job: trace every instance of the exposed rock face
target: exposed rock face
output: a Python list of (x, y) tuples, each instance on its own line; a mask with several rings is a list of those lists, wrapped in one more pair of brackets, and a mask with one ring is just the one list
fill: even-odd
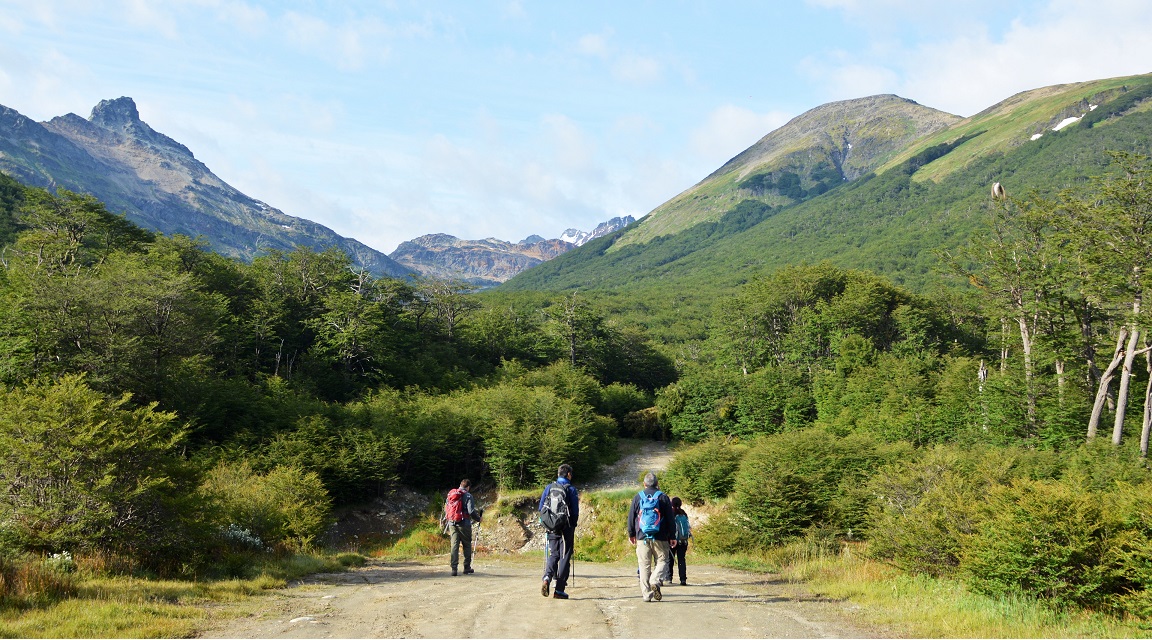
[(429, 234), (401, 244), (388, 256), (417, 274), (439, 278), (460, 280), (484, 287), (496, 285), (527, 269), (564, 253), (591, 240), (625, 227), (635, 221), (632, 216), (623, 216), (600, 224), (591, 233), (569, 228), (560, 239), (545, 239), (538, 235), (531, 235), (517, 244), (493, 238), (481, 240), (462, 240), (448, 234)]
[(389, 257), (417, 274), (439, 278), (461, 280), (481, 286), (492, 286), (503, 282), (517, 273), (555, 257), (576, 246), (560, 239), (544, 240), (534, 235), (519, 243), (512, 243), (492, 238), (481, 240), (462, 240), (448, 234), (430, 234), (400, 244)]
[(635, 218), (629, 215), (622, 217), (616, 217), (599, 224), (592, 232), (586, 232), (575, 229), (567, 229), (560, 239), (573, 244), (576, 246), (581, 246), (589, 241), (606, 235), (628, 226), (635, 222)]
[(124, 212), (131, 222), (162, 233), (205, 237), (213, 251), (248, 261), (266, 249), (290, 250), (298, 244), (320, 250), (335, 246), (345, 251), (357, 264), (378, 275), (402, 276), (408, 271), (381, 253), (314, 222), (295, 217), (243, 194), (217, 177), (185, 146), (156, 131), (140, 119), (137, 107), (130, 97), (100, 101), (87, 120), (73, 113), (57, 117), (46, 123), (36, 123), (13, 110), (0, 106), (0, 169), (31, 185), (90, 193), (106, 203), (113, 212)]

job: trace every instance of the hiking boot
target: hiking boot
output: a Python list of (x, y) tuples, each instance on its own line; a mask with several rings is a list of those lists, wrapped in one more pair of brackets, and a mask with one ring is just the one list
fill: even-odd
[(541, 595), (545, 597), (549, 597), (549, 589), (550, 585), (549, 581), (546, 580), (542, 582), (541, 591)]
[(457, 576), (458, 574), (457, 570), (455, 569), (454, 568), (451, 572), (452, 577), (453, 576)]
[(686, 580), (681, 580), (680, 583), (681, 586), (687, 586), (687, 584)]
[(656, 584), (652, 586), (652, 596), (655, 601), (662, 601), (661, 584)]
[(475, 570), (471, 568), (467, 568), (462, 572), (465, 574), (471, 574), (475, 573)]
[(569, 596), (563, 591), (558, 590), (553, 593), (552, 598), (555, 599), (569, 599)]

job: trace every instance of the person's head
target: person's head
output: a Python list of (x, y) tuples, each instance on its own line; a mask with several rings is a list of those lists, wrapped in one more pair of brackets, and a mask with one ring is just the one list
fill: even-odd
[(643, 484), (645, 488), (658, 488), (658, 480), (656, 474), (652, 472), (649, 472), (644, 475), (643, 480)]
[(558, 478), (566, 478), (571, 479), (572, 467), (568, 464), (561, 464), (558, 469)]
[(471, 483), (469, 479), (463, 479), (460, 483), (459, 487), (462, 489), (466, 490), (470, 489), (471, 485)]
[(671, 503), (673, 507), (678, 509), (682, 506), (682, 502), (680, 498), (678, 497), (674, 497), (671, 499)]

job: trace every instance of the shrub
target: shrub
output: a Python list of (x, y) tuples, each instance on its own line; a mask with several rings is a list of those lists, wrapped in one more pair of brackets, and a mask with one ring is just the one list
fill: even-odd
[(677, 452), (660, 480), (666, 494), (679, 496), (683, 500), (697, 504), (710, 500), (722, 499), (728, 496), (734, 486), (736, 473), (747, 450), (747, 446), (724, 438), (713, 438)]
[[(625, 425), (625, 418), (630, 414), (651, 407), (654, 401), (652, 395), (644, 392), (629, 384), (614, 383), (602, 388), (599, 399), (595, 406), (599, 413), (612, 417), (621, 425)], [(622, 435), (630, 436), (630, 433), (622, 433)]]
[(1044, 599), (1058, 606), (1096, 606), (1104, 604), (1116, 586), (1107, 563), (1112, 552), (1109, 534), (1114, 525), (1105, 511), (1100, 495), (1058, 482), (1020, 480), (1007, 487), (995, 487), (988, 496), (985, 507), (988, 515), (964, 546), (960, 567), (975, 591), (993, 596), (1020, 594)]
[(693, 528), (691, 545), (701, 553), (722, 554), (737, 554), (767, 547), (768, 542), (765, 538), (752, 532), (751, 528), (736, 515), (728, 511), (723, 511), (712, 516), (704, 523)]
[(864, 528), (871, 495), (858, 489), (875, 470), (907, 454), (907, 444), (881, 445), (869, 434), (854, 434), (841, 438), (819, 427), (762, 438), (754, 444), (741, 464), (733, 494), (734, 507), (753, 532), (764, 537), (772, 545), (801, 534), (812, 525), (832, 526), (845, 533)]
[(184, 437), (173, 414), (157, 411), (154, 405), (131, 409), (128, 395), (113, 399), (89, 388), (81, 376), (67, 376), (56, 382), (34, 382), (23, 388), (0, 391), (0, 512), (5, 514), (0, 533), (0, 545), (43, 552), (99, 550), (118, 550), (133, 553), (147, 562), (162, 564), (181, 557), (194, 543), (190, 522), (199, 515), (197, 505), (184, 501), (195, 480), (173, 453)]
[(558, 396), (548, 388), (502, 385), (496, 388), (479, 390), (453, 398), (455, 411), (468, 416), (483, 434), (486, 461), (500, 488), (514, 488), (543, 484), (555, 478), (556, 469), (563, 463), (569, 463), (583, 474), (591, 475), (600, 462), (615, 454), (615, 423), (610, 419), (594, 415), (588, 407)]
[(990, 486), (998, 481), (1012, 460), (998, 449), (980, 448), (966, 451), (952, 447), (938, 447), (922, 453), (917, 459), (900, 462), (880, 471), (869, 483), (869, 490), (876, 497), (867, 527), (870, 556), (891, 562), (908, 571), (940, 576), (952, 574), (959, 565), (963, 538), (974, 533), (981, 516), (978, 507)]
[(310, 547), (327, 526), (331, 505), (328, 495), (318, 475), (292, 467), (277, 467), (264, 475), (254, 473), (247, 462), (220, 463), (206, 475), (202, 490), (220, 509), (222, 535), (236, 545), (255, 548), (258, 541), (269, 547), (281, 545), (294, 550), (302, 550)]
[(1121, 482), (1110, 495), (1109, 506), (1121, 525), (1113, 544), (1112, 575), (1117, 578), (1120, 596), (1117, 602), (1118, 608), (1132, 615), (1145, 619), (1152, 618), (1152, 484), (1133, 485)]

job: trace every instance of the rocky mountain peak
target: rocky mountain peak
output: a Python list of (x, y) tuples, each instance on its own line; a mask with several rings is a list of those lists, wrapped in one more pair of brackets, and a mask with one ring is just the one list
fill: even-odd
[(101, 100), (93, 109), (89, 119), (92, 123), (102, 126), (113, 128), (119, 128), (123, 126), (140, 122), (140, 115), (134, 100), (129, 97), (121, 97), (113, 100)]

